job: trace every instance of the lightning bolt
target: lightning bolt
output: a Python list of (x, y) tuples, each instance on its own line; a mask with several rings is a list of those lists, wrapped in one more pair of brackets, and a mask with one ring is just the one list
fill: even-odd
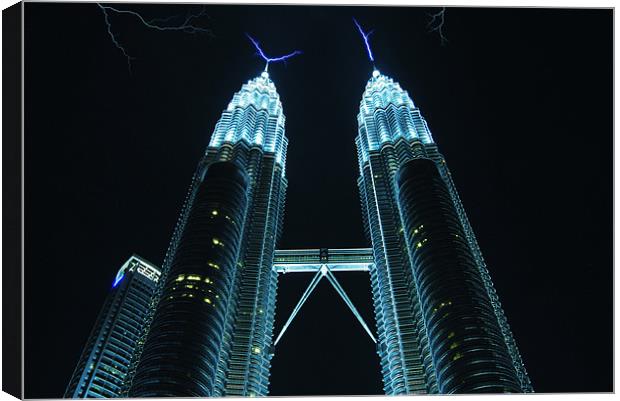
[(253, 37), (246, 33), (246, 35), (252, 43), (258, 52), (257, 54), (266, 62), (265, 71), (267, 71), (270, 62), (279, 62), (281, 61), (286, 62), (286, 60), (297, 55), (302, 54), (302, 52), (298, 50), (294, 50), (294, 51), (288, 54), (282, 56), (276, 57), (268, 57), (264, 52), (260, 46), (260, 43), (253, 38)]
[(365, 33), (361, 26), (355, 18), (352, 19), (355, 24), (364, 41), (365, 45), (369, 58), (374, 65), (374, 59), (369, 43), (369, 39), (370, 35), (375, 31), (373, 30), (372, 30), (367, 33)]
[(146, 20), (142, 15), (137, 12), (129, 10), (123, 10), (110, 6), (108, 6), (97, 3), (104, 16), (104, 20), (110, 37), (116, 48), (118, 48), (127, 60), (129, 70), (131, 71), (131, 61), (136, 58), (131, 56), (120, 42), (112, 30), (112, 25), (110, 19), (110, 12), (121, 14), (127, 14), (135, 17), (145, 26), (150, 29), (161, 31), (179, 31), (190, 34), (203, 33), (212, 35), (211, 30), (194, 25), (193, 21), (198, 18), (205, 16), (206, 14), (204, 5), (198, 14), (194, 14), (188, 13), (183, 19), (181, 23), (173, 25), (164, 25), (171, 21), (180, 19), (180, 16), (173, 16), (165, 18), (161, 18)]
[(431, 18), (427, 25), (428, 32), (438, 32), (441, 42), (441, 46), (445, 45), (448, 41), (444, 34), (445, 15), (446, 11), (446, 7), (443, 7), (439, 12), (432, 14), (427, 15)]

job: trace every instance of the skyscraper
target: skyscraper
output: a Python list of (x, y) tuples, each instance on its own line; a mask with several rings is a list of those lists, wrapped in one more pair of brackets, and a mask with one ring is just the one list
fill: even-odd
[[(375, 70), (367, 84), (358, 113), (359, 132), (356, 141), (360, 174), (358, 181), (365, 229), (373, 249), (281, 251), (274, 265), (275, 244), (281, 232), (286, 184), (285, 167), (287, 142), (282, 106), (274, 85), (266, 71), (242, 86), (219, 119), (207, 148), (196, 169), (159, 277), (159, 271), (151, 283), (149, 296), (142, 299), (141, 312), (123, 349), (119, 347), (113, 334), (117, 327), (127, 336), (124, 325), (101, 317), (69, 388), (68, 395), (150, 397), (263, 396), (268, 394), (270, 364), (274, 351), (273, 330), (278, 273), (312, 271), (316, 275), (280, 333), (279, 339), (323, 276), (329, 280), (377, 346), (386, 394), (493, 392), (529, 392), (532, 388), (448, 169), (418, 108), (399, 84)], [(377, 333), (373, 334), (333, 275), (334, 270), (370, 272)], [(123, 285), (123, 276), (134, 266), (129, 262), (120, 270), (113, 286)], [(112, 351), (104, 352), (103, 365), (95, 361), (105, 340)], [(102, 313), (106, 316), (117, 313), (111, 300)]]
[(266, 71), (258, 77), (249, 81), (236, 93), (216, 125), (208, 147), (195, 172), (190, 189), (163, 265), (162, 281), (157, 292), (159, 303), (150, 316), (131, 367), (126, 387), (129, 396), (251, 396), (266, 395), (269, 375), (277, 274), (272, 268), (275, 244), (281, 232), (286, 184), (285, 169), (287, 141), (284, 128), (285, 118), (275, 86)]
[(109, 398), (119, 396), (121, 388), (126, 376), (129, 363), (132, 358), (136, 343), (144, 324), (160, 274), (159, 268), (134, 254), (120, 268), (113, 282), (111, 291), (107, 298), (91, 333), (64, 395), (65, 398)]
[(482, 392), (530, 392), (532, 388), (478, 246), (445, 161), (434, 142), (426, 122), (406, 91), (390, 78), (375, 70), (365, 88), (358, 116), (358, 135), (356, 139), (360, 175), (358, 180), (365, 228), (372, 243), (375, 262), (370, 271), (378, 336), (378, 349), (386, 394)]

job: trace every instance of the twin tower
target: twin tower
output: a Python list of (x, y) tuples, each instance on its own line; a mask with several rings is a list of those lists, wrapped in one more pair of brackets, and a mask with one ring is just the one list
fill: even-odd
[[(208, 147), (197, 167), (150, 302), (124, 376), (124, 389), (119, 395), (135, 397), (267, 396), (271, 361), (274, 352), (273, 335), (278, 272), (274, 268), (275, 246), (282, 231), (286, 186), (286, 156), (285, 115), (276, 88), (266, 71), (246, 83), (234, 96), (215, 127)], [(397, 82), (375, 70), (367, 83), (360, 106), (356, 141), (359, 166), (358, 182), (365, 230), (372, 244), (373, 263), (369, 267), (375, 314), (377, 350), (386, 394), (532, 392), (532, 387), (446, 163), (417, 107)]]

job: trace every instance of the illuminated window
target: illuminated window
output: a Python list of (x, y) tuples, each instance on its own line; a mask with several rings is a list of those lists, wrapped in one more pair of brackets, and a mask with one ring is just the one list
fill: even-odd
[(253, 347), (253, 353), (255, 354), (259, 354), (261, 350), (260, 349), (259, 347)]
[(452, 360), (455, 361), (461, 358), (462, 358), (462, 354), (458, 352), (453, 356)]
[(452, 303), (449, 299), (448, 301), (442, 302), (439, 304), (439, 308), (442, 308), (446, 306), (452, 305)]
[(213, 244), (215, 245), (224, 246), (224, 244), (217, 238), (213, 238), (212, 241)]
[(214, 216), (217, 216), (218, 215), (218, 211), (216, 210), (214, 210), (210, 213)]
[(182, 274), (178, 276), (175, 280), (175, 281), (179, 282), (184, 280), (185, 279), (185, 275)]
[(455, 336), (455, 332), (450, 332), (447, 338), (449, 338), (449, 339), (454, 337)]
[(201, 280), (201, 277), (197, 275), (188, 275), (187, 278), (188, 280), (199, 281)]
[(457, 342), (455, 342), (450, 345), (450, 349), (454, 349), (459, 346), (459, 343)]
[(211, 268), (219, 269), (219, 265), (211, 262), (208, 262), (208, 266), (213, 267)]
[(204, 302), (209, 303), (207, 304), (212, 304), (212, 303), (211, 299), (207, 298), (204, 298)]

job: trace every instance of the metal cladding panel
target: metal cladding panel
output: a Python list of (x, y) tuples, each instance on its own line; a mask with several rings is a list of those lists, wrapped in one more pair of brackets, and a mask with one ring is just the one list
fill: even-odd
[(394, 174), (397, 166), (394, 162), (395, 154), (392, 147), (384, 152), (369, 152), (369, 161), (365, 163), (360, 183), (362, 199), (366, 204), (364, 208), (372, 244), (375, 264), (370, 267), (370, 274), (376, 318), (378, 339), (378, 353), (380, 357), (385, 392), (390, 395), (415, 393), (422, 394), (435, 392), (434, 372), (426, 344), (426, 335), (419, 306), (414, 282), (401, 229), (402, 225), (392, 184)]
[(406, 238), (422, 307), (437, 376), (439, 391), (444, 394), (486, 392), (494, 393), (521, 392), (521, 388), (488, 295), (478, 272), (475, 259), (471, 251), (454, 206), (449, 191), (433, 161), (428, 159), (417, 159), (404, 163), (396, 178)]
[(252, 212), (248, 217), (244, 238), (243, 253), (239, 261), (240, 272), (237, 287), (237, 302), (228, 362), (223, 383), (222, 395), (231, 396), (263, 396), (268, 394), (273, 329), (275, 310), (275, 299), (277, 288), (277, 273), (272, 268), (276, 241), (280, 234), (282, 222), (286, 181), (283, 177), (282, 170), (274, 155), (265, 155), (253, 151), (248, 158), (248, 165), (252, 166), (252, 179), (253, 185), (250, 195), (250, 207)]
[(233, 290), (237, 269), (236, 263), (241, 245), (243, 225), (247, 209), (247, 193), (249, 181), (244, 171), (232, 162), (215, 162), (208, 167), (194, 199), (169, 272), (132, 385), (129, 395), (133, 397), (193, 396), (200, 397), (213, 395), (220, 350), (223, 345), (226, 309)]
[(442, 177), (448, 188), (454, 205), (465, 234), (468, 243), (476, 261), (477, 268), (491, 303), (502, 333), (510, 354), (514, 368), (520, 381), (522, 391), (526, 393), (534, 392), (533, 388), (506, 317), (502, 308), (501, 303), (493, 285), (490, 275), (475, 236), (468, 219), (449, 170), (444, 158), (438, 151), (436, 145), (426, 146), (426, 151), (428, 155), (436, 164), (440, 172)]
[[(477, 291), (482, 291), (490, 301), (491, 313), (487, 316), (499, 325), (500, 333), (499, 340), (507, 347), (511, 363), (518, 379), (521, 392), (533, 391), (515, 342), (494, 289), (486, 266), (443, 156), (439, 153), (424, 119), (406, 92), (391, 79), (375, 71), (365, 89), (358, 116), (358, 135), (355, 141), (357, 148), (360, 175), (358, 179), (365, 231), (373, 245), (375, 263), (370, 271), (379, 337), (378, 351), (381, 358), (385, 394), (424, 392), (434, 393), (441, 391), (436, 382), (445, 372), (436, 371), (431, 350), (431, 342), (435, 341), (428, 329), (426, 319), (420, 307), (421, 290), (413, 276), (414, 263), (410, 256), (410, 247), (405, 240), (403, 221), (399, 214), (404, 204), (399, 199), (395, 173), (406, 163), (414, 159), (428, 158), (435, 162), (447, 190), (447, 200), (453, 207), (462, 230), (465, 243), (469, 250), (478, 284)], [(401, 302), (406, 298), (411, 305), (409, 311), (400, 309), (397, 305), (395, 294)], [(406, 361), (404, 351), (414, 349), (418, 357)], [(414, 333), (415, 341), (403, 341), (402, 332)], [(401, 326), (415, 329), (402, 331)]]
[[(243, 228), (238, 256), (235, 260), (235, 275), (232, 281), (231, 296), (222, 301), (219, 317), (207, 325), (214, 334), (209, 337), (196, 337), (196, 341), (204, 347), (214, 349), (210, 342), (214, 335), (221, 339), (216, 354), (204, 355), (210, 366), (195, 372), (193, 366), (185, 365), (185, 374), (190, 375), (196, 383), (194, 387), (196, 392), (215, 396), (234, 395), (266, 395), (268, 391), (272, 336), (277, 280), (277, 273), (272, 271), (273, 253), (282, 228), (286, 185), (285, 168), (287, 141), (284, 129), (285, 118), (276, 88), (265, 71), (261, 76), (249, 81), (237, 92), (217, 123), (208, 147), (195, 172), (163, 264), (162, 281), (168, 283), (180, 276), (173, 272), (180, 254), (189, 260), (200, 252), (186, 250), (183, 237), (186, 230), (196, 225), (192, 207), (197, 201), (202, 178), (215, 162), (229, 162), (244, 170), (248, 178), (246, 191), (248, 212), (239, 223)], [(150, 330), (156, 331), (155, 322), (156, 312), (165, 307), (167, 287), (162, 284), (158, 287), (146, 327), (142, 332), (122, 394), (126, 396), (133, 394), (132, 384), (138, 392), (138, 376), (142, 358), (147, 358), (146, 347), (150, 347), (147, 338)], [(170, 395), (182, 396), (188, 393), (168, 388)], [(143, 376), (144, 386), (150, 385)]]

